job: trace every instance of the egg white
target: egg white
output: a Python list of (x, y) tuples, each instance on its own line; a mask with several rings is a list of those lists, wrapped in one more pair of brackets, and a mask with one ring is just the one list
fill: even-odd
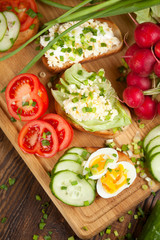
[(115, 165), (111, 167), (112, 169), (117, 168), (119, 164), (122, 164), (125, 170), (126, 168), (127, 172), (127, 178), (130, 178), (129, 184), (125, 184), (119, 188), (116, 192), (111, 194), (112, 193), (107, 192), (103, 187), (102, 182), (101, 184), (101, 179), (98, 179), (96, 187), (97, 189), (97, 193), (103, 198), (109, 198), (114, 197), (124, 190), (125, 189), (131, 186), (131, 185), (134, 181), (136, 179), (136, 175), (137, 176), (135, 167), (131, 163), (123, 161), (121, 162), (119, 162), (115, 164)]
[[(108, 156), (109, 156), (109, 158), (113, 159), (113, 162), (112, 163), (108, 163), (104, 170), (101, 174), (94, 174), (88, 178), (93, 179), (95, 179), (93, 180), (101, 178), (107, 171), (107, 168), (111, 168), (113, 164), (114, 166), (115, 164), (118, 160), (118, 153), (115, 149), (111, 148), (102, 148), (100, 149), (96, 151), (92, 154), (90, 156), (84, 166), (83, 175), (86, 175), (88, 173), (85, 169), (85, 168), (89, 168), (89, 165), (93, 158), (94, 158), (102, 154), (104, 154)], [(117, 156), (113, 156), (113, 154), (115, 155)]]

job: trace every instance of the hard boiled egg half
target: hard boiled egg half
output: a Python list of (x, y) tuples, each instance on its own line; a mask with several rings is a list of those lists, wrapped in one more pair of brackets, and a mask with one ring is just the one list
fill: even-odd
[(90, 156), (86, 163), (85, 162), (83, 174), (86, 175), (88, 175), (88, 178), (93, 179), (98, 179), (102, 177), (107, 172), (107, 168), (111, 168), (118, 160), (118, 153), (115, 149), (111, 148), (102, 148), (96, 151), (92, 154)]
[(109, 198), (113, 197), (117, 195), (122, 191), (130, 186), (134, 181), (136, 177), (136, 171), (135, 167), (131, 163), (124, 161), (116, 163), (113, 165), (109, 168), (108, 166), (106, 173), (97, 181), (97, 193), (103, 198)]

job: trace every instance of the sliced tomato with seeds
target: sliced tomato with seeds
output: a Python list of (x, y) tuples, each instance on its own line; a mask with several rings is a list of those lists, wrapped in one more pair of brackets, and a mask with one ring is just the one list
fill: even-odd
[(46, 90), (42, 83), (40, 83), (40, 88), (38, 94), (42, 99), (44, 104), (44, 108), (43, 115), (45, 113), (48, 108), (49, 102), (48, 95)]
[(18, 17), (20, 21), (21, 25), (20, 31), (24, 31), (28, 29), (33, 23), (35, 18), (37, 15), (37, 6), (35, 2), (35, 0), (0, 0), (0, 12), (7, 11), (11, 11), (15, 13)]
[(44, 121), (40, 120), (34, 120), (24, 125), (19, 134), (18, 141), (18, 143), (20, 147), (24, 152), (29, 153), (35, 154), (41, 157), (49, 157), (47, 158), (54, 156), (58, 150), (59, 146), (58, 138), (56, 132), (52, 126), (48, 123)]
[(36, 119), (37, 119), (44, 114), (48, 107), (48, 96), (44, 86), (42, 88), (42, 85), (39, 80), (38, 77), (32, 74), (20, 74), (11, 80), (8, 85), (6, 89), (5, 94), (8, 110), (11, 115), (16, 119), (20, 119), (22, 121), (30, 121)]
[(73, 138), (73, 130), (69, 123), (59, 115), (51, 113), (49, 114), (44, 115), (41, 119), (47, 122), (53, 126), (57, 134), (59, 142), (59, 151), (64, 149), (68, 147), (70, 144)]

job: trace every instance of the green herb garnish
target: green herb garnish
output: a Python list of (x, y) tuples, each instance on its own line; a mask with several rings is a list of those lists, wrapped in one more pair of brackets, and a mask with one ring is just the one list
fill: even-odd
[(45, 146), (50, 146), (50, 142), (47, 140), (42, 140), (42, 145)]
[(1, 186), (0, 184), (0, 189), (7, 190), (8, 190), (8, 189), (7, 185), (3, 184)]
[(16, 179), (14, 178), (9, 178), (9, 180), (8, 181), (10, 186), (14, 185), (16, 181)]
[(32, 18), (35, 18), (37, 16), (37, 12), (36, 14), (30, 7), (26, 12), (26, 14)]
[(10, 118), (11, 122), (16, 122), (16, 119), (13, 117)]
[(41, 197), (38, 195), (36, 195), (36, 199), (37, 201), (41, 201)]
[(1, 220), (1, 223), (5, 223), (7, 220), (6, 216), (5, 218), (4, 216)]
[(39, 229), (42, 230), (43, 230), (46, 224), (47, 223), (42, 222), (40, 223), (39, 224)]

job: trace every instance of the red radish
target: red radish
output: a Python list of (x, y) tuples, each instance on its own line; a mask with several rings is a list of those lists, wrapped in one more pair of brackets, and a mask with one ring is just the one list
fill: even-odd
[(144, 101), (144, 96), (142, 90), (137, 87), (134, 86), (130, 86), (126, 88), (123, 92), (123, 99), (124, 101), (128, 106), (132, 108), (136, 108), (140, 106), (141, 106)]
[(134, 53), (132, 58), (131, 59), (129, 63), (129, 67), (132, 68), (130, 69), (139, 75), (145, 77), (149, 75), (152, 72), (154, 64), (156, 61), (150, 49), (142, 49), (138, 50)]
[(160, 41), (159, 41), (155, 44), (154, 49), (154, 50), (156, 57), (160, 59)]
[(156, 62), (154, 66), (154, 71), (157, 76), (160, 77), (160, 62)]
[(130, 86), (135, 86), (141, 89), (142, 90), (147, 90), (151, 88), (151, 80), (147, 77), (142, 77), (133, 72), (130, 72), (127, 76), (127, 85)]
[(128, 65), (129, 63), (129, 62), (135, 52), (140, 49), (139, 46), (135, 43), (131, 45), (127, 50), (124, 59), (125, 57), (125, 61), (127, 62)]
[(157, 110), (159, 115), (160, 115), (160, 101), (157, 106)]
[(149, 120), (153, 119), (154, 115), (155, 117), (157, 113), (157, 102), (155, 100), (151, 100), (153, 99), (149, 96), (145, 96), (145, 98), (143, 104), (139, 107), (135, 109), (134, 108), (135, 113), (140, 119), (144, 119)]
[(134, 33), (134, 37), (136, 42), (139, 47), (144, 48), (149, 48), (153, 45), (159, 40), (160, 40), (160, 27), (157, 25), (151, 22), (146, 22), (139, 24), (136, 28)]

